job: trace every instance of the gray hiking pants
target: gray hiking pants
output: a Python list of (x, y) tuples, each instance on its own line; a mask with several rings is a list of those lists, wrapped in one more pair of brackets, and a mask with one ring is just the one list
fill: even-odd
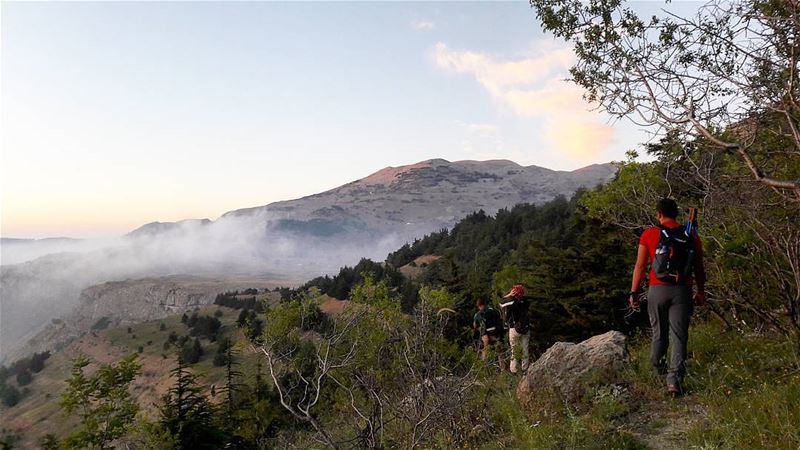
[[(651, 352), (651, 363), (656, 371), (660, 374), (667, 374), (667, 384), (681, 384), (685, 373), (685, 362), (687, 355), (688, 329), (691, 315), (693, 311), (693, 303), (690, 289), (684, 285), (656, 285), (649, 288), (647, 300), (648, 304), (648, 313), (653, 334)], [(672, 345), (671, 358), (668, 372), (666, 366), (666, 355), (670, 341)]]

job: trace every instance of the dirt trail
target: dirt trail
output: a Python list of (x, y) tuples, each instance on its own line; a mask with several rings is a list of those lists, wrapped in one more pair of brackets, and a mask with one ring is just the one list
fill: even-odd
[(687, 433), (696, 423), (706, 420), (706, 411), (704, 407), (693, 400), (690, 395), (682, 398), (674, 399), (653, 400), (643, 403), (639, 409), (626, 416), (625, 424), (621, 426), (623, 430), (630, 433), (650, 448), (661, 450), (676, 450), (688, 448)]

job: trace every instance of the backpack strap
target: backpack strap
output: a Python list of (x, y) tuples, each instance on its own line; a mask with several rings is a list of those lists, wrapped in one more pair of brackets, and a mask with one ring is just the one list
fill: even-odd
[(671, 239), (673, 235), (672, 236), (672, 232), (683, 231), (683, 233), (687, 238), (691, 237), (688, 231), (684, 225), (679, 225), (678, 227), (670, 228), (662, 224), (658, 224), (658, 228), (660, 229), (660, 235), (662, 238)]

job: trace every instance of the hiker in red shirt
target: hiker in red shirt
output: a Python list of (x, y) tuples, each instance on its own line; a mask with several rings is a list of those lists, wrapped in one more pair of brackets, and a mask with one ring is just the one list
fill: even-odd
[[(674, 200), (665, 198), (658, 202), (656, 216), (660, 225), (648, 229), (642, 235), (639, 242), (637, 259), (633, 274), (629, 303), (636, 310), (640, 306), (638, 292), (647, 266), (650, 265), (647, 297), (649, 318), (653, 334), (651, 352), (651, 363), (658, 374), (666, 377), (668, 392), (673, 395), (681, 394), (681, 385), (685, 372), (689, 323), (694, 305), (700, 306), (705, 303), (705, 275), (702, 258), (702, 244), (694, 228), (677, 223), (678, 207)], [(671, 340), (672, 347), (671, 361), (667, 370), (666, 353)], [(695, 283), (697, 288), (696, 294), (692, 298), (692, 288)]]

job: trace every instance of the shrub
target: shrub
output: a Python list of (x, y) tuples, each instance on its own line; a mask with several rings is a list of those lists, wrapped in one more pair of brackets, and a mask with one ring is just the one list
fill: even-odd
[(181, 359), (187, 364), (193, 364), (199, 362), (200, 359), (203, 353), (203, 349), (198, 338), (193, 341), (188, 341), (182, 346), (180, 354)]
[(192, 336), (198, 336), (206, 338), (212, 341), (215, 341), (222, 324), (218, 318), (205, 315), (201, 316), (194, 315), (189, 319), (190, 326), (190, 330), (189, 334)]
[(31, 383), (33, 379), (31, 372), (27, 369), (27, 368), (17, 374), (16, 379), (19, 386), (25, 386)]
[(218, 367), (225, 366), (228, 362), (228, 351), (232, 344), (229, 338), (224, 338), (219, 341), (217, 349), (213, 361), (213, 365)]
[(3, 405), (7, 407), (11, 407), (15, 406), (19, 402), (21, 398), (21, 394), (17, 388), (13, 386), (2, 384), (4, 385), (0, 385), (0, 400), (2, 400)]
[(98, 331), (105, 330), (111, 323), (111, 319), (108, 317), (103, 317), (99, 318), (91, 327), (91, 331)]

